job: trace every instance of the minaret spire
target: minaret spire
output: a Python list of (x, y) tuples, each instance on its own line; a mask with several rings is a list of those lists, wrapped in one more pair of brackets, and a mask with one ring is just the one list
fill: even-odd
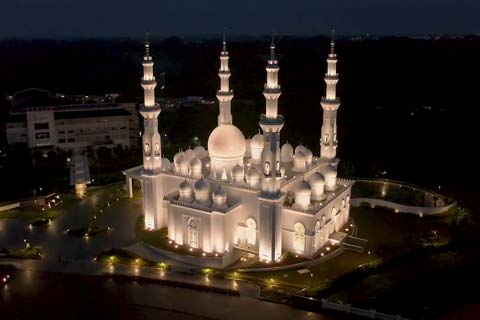
[(330, 43), (330, 52), (327, 59), (327, 66), (328, 64), (327, 72), (325, 76), (326, 88), (326, 95), (322, 99), (321, 103), (323, 110), (323, 122), (321, 132), (321, 139), (320, 144), (321, 154), (321, 158), (331, 163), (337, 164), (339, 162), (336, 158), (336, 151), (338, 143), (337, 138), (337, 125), (336, 121), (337, 115), (337, 111), (340, 105), (340, 101), (336, 95), (336, 87), (339, 80), (336, 68), (337, 62), (337, 56), (335, 52), (335, 31), (332, 29), (332, 37)]
[(217, 98), (219, 102), (219, 107), (218, 126), (228, 124), (232, 124), (231, 105), (231, 101), (233, 98), (233, 91), (229, 87), (229, 80), (231, 73), (229, 67), (229, 57), (228, 52), (226, 46), (226, 38), (224, 33), (222, 44), (222, 50), (220, 56), (220, 68), (218, 73), (220, 80), (220, 88), (217, 92)]
[(151, 59), (149, 50), (150, 48), (149, 33), (147, 30), (145, 37), (145, 57), (148, 58), (150, 57)]
[(223, 53), (227, 52), (226, 47), (226, 35), (224, 32), (223, 36), (222, 47), (223, 48), (222, 53)]
[(275, 38), (274, 34), (272, 34), (272, 38), (270, 46), (270, 61), (276, 61), (275, 49), (276, 47), (275, 48), (274, 36)]

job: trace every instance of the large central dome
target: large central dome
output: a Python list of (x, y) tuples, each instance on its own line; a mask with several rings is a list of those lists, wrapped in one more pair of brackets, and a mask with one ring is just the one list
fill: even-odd
[(211, 133), (208, 140), (208, 151), (211, 158), (235, 158), (244, 157), (246, 150), (246, 141), (244, 136), (242, 132), (235, 126), (230, 124), (221, 125), (214, 129)]

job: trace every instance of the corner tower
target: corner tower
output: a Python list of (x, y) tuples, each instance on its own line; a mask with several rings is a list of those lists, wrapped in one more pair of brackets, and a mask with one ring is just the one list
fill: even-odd
[(284, 120), (283, 116), (278, 114), (278, 101), (281, 91), (278, 81), (279, 66), (276, 58), (275, 47), (273, 39), (270, 48), (270, 57), (266, 68), (267, 78), (263, 93), (266, 100), (266, 113), (261, 115), (259, 124), (263, 131), (264, 141), (264, 146), (261, 159), (261, 191), (259, 196), (260, 204), (260, 233), (259, 251), (260, 259), (271, 261), (279, 258), (282, 250), (281, 217), (281, 204), (283, 196), (280, 190), (282, 177), (280, 169), (281, 160), (280, 143), (280, 132), (284, 125)]
[(332, 31), (332, 38), (330, 44), (330, 52), (327, 59), (328, 68), (325, 76), (326, 88), (326, 95), (322, 97), (321, 104), (323, 111), (323, 122), (321, 130), (320, 151), (320, 155), (322, 159), (334, 165), (338, 165), (338, 159), (336, 159), (336, 151), (338, 143), (337, 138), (337, 111), (340, 106), (340, 100), (336, 94), (336, 87), (339, 80), (336, 68), (337, 62), (337, 56), (335, 52), (335, 46), (334, 31)]
[(145, 44), (145, 52), (142, 63), (143, 69), (143, 75), (141, 83), (144, 90), (144, 104), (140, 106), (140, 112), (144, 119), (144, 132), (142, 138), (143, 148), (143, 162), (142, 185), (143, 201), (142, 205), (145, 217), (145, 229), (154, 230), (166, 226), (165, 213), (163, 207), (163, 189), (161, 181), (161, 167), (162, 163), (161, 144), (161, 139), (158, 130), (158, 117), (161, 111), (160, 107), (155, 101), (155, 88), (157, 84), (154, 76), (153, 67), (154, 63), (150, 53), (150, 44), (147, 33)]

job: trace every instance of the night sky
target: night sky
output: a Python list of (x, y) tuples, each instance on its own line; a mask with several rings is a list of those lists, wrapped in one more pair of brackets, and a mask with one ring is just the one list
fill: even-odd
[(276, 34), (291, 35), (309, 35), (327, 33), (330, 28), (335, 27), (340, 33), (351, 34), (356, 33), (363, 34), (368, 33), (380, 35), (453, 34), (480, 33), (480, 1), (476, 0), (285, 0), (238, 0), (234, 1), (222, 0), (146, 0), (142, 1), (122, 0), (8, 0), (2, 2), (0, 13), (0, 37), (59, 37), (138, 37), (148, 29), (156, 36), (193, 36), (216, 35), (223, 33), (224, 28), (231, 34), (260, 35), (270, 34), (274, 30)]

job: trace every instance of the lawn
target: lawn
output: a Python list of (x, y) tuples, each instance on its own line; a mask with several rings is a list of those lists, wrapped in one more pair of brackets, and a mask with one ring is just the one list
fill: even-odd
[(450, 226), (453, 218), (444, 216), (436, 218), (428, 217), (421, 217), (405, 214), (395, 214), (391, 210), (379, 208), (356, 207), (351, 209), (351, 214), (358, 227), (357, 237), (368, 239), (367, 249), (361, 253), (346, 251), (339, 256), (327, 262), (308, 268), (309, 272), (301, 274), (296, 271), (303, 268), (283, 271), (241, 273), (241, 276), (253, 280), (267, 288), (272, 286), (272, 278), (275, 287), (280, 287), (288, 292), (293, 293), (303, 289), (305, 293), (312, 294), (329, 287), (336, 278), (356, 270), (361, 266), (370, 265), (378, 265), (382, 261), (376, 254), (378, 250), (386, 250), (387, 247), (392, 246), (408, 249), (408, 245), (413, 241), (433, 240), (426, 236), (435, 230), (436, 234), (435, 241), (448, 239), (450, 232)]
[(16, 208), (11, 210), (3, 211), (5, 212), (0, 212), (0, 219), (19, 219), (31, 221), (43, 218), (48, 219), (55, 219), (59, 215), (59, 211), (56, 209), (48, 209), (48, 208), (43, 211), (40, 207), (35, 207), (31, 206), (31, 207)]
[(27, 247), (13, 251), (10, 251), (7, 256), (10, 258), (21, 259), (40, 259), (42, 254), (42, 253), (41, 249), (37, 247), (33, 247), (27, 244)]
[(73, 206), (78, 203), (78, 199), (73, 194), (69, 193), (64, 193), (59, 195), (60, 199), (54, 199), (57, 201), (62, 201), (58, 205), (51, 208), (39, 206), (32, 206), (17, 208), (10, 210), (0, 212), (0, 219), (20, 219), (30, 221), (35, 225), (40, 225), (48, 223), (48, 220), (52, 220), (58, 217), (62, 210), (68, 210)]
[(151, 267), (163, 269), (169, 269), (171, 268), (168, 264), (164, 263), (157, 263), (153, 261), (143, 258), (130, 251), (122, 249), (117, 249), (113, 248), (100, 253), (95, 259), (97, 262), (109, 264), (119, 264), (139, 266), (147, 267)]

